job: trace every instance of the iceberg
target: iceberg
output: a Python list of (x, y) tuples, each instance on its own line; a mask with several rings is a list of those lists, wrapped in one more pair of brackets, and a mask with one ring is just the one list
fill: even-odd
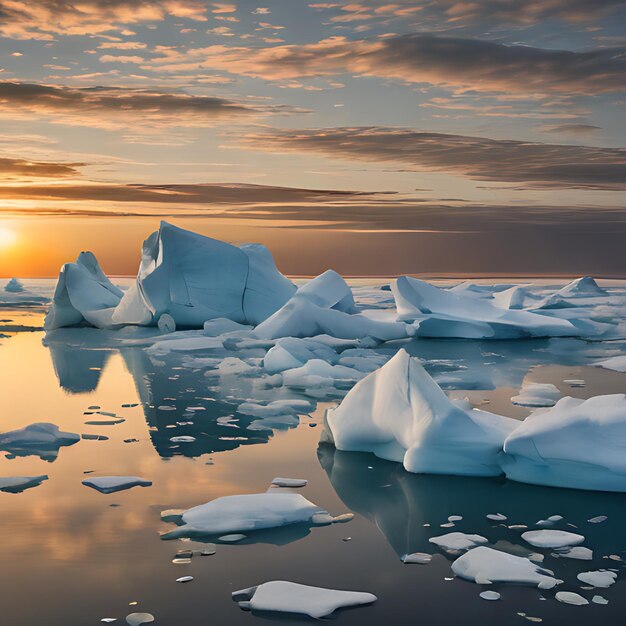
[(454, 474), (480, 476), (493, 476), (502, 474), (499, 462), (504, 440), (519, 423), (515, 420), (475, 409), (462, 407), (450, 401), (442, 390), (423, 368), (418, 359), (410, 356), (402, 349), (380, 369), (368, 375), (351, 389), (338, 407), (328, 411), (326, 419), (336, 448), (340, 450), (370, 452), (381, 458), (402, 463), (407, 471), (417, 473)]
[(462, 555), (452, 563), (452, 569), (455, 575), (478, 584), (507, 583), (536, 586), (540, 589), (552, 589), (563, 581), (555, 578), (553, 572), (538, 566), (527, 558), (521, 557), (483, 546), (479, 546)]
[(626, 396), (622, 394), (596, 396), (586, 400), (568, 397), (562, 398), (553, 408), (537, 410), (525, 420), (507, 437), (501, 462), (507, 477), (517, 481), (552, 486), (605, 491), (626, 492), (626, 458), (623, 451), (623, 443), (626, 439)]
[(356, 307), (352, 291), (344, 279), (336, 272), (330, 269), (314, 278), (298, 289), (294, 297), (304, 299), (320, 307), (338, 310), (350, 314), (356, 312)]
[(152, 482), (136, 476), (102, 476), (100, 477), (91, 477), (82, 481), (83, 485), (88, 486), (102, 493), (106, 494), (115, 493), (120, 491), (129, 489), (136, 486), (147, 487), (152, 485)]
[(599, 286), (595, 280), (595, 279), (589, 276), (585, 276), (572, 281), (560, 289), (554, 294), (564, 298), (581, 297), (595, 297), (607, 295), (607, 291)]
[(81, 437), (77, 434), (60, 431), (57, 425), (49, 423), (35, 423), (23, 428), (0, 434), (0, 449), (14, 456), (24, 456), (35, 455), (47, 460), (53, 461), (57, 457), (60, 447), (70, 446), (78, 442)]
[(22, 476), (0, 477), (0, 491), (10, 493), (21, 493), (21, 492), (39, 485), (44, 481), (48, 479), (48, 475), (41, 475), (39, 476)]
[(12, 293), (21, 293), (25, 291), (24, 286), (21, 281), (16, 278), (11, 278), (6, 284), (4, 288), (5, 292)]
[(293, 524), (317, 524), (320, 516), (332, 519), (328, 513), (299, 494), (288, 492), (275, 491), (262, 493), (237, 495), (220, 497), (205, 504), (194, 507), (184, 512), (181, 518), (182, 525), (161, 537), (165, 539), (210, 535), (222, 535), (231, 533), (248, 532), (281, 527)]
[(316, 587), (285, 581), (270, 581), (254, 587), (237, 591), (232, 594), (233, 600), (237, 602), (242, 609), (249, 610), (303, 614), (315, 619), (320, 619), (329, 615), (340, 608), (370, 604), (376, 601), (377, 597), (371, 593), (336, 590)]
[(61, 269), (51, 305), (44, 322), (44, 327), (46, 331), (68, 326), (74, 326), (86, 323), (99, 328), (111, 328), (114, 324), (113, 313), (123, 297), (124, 293), (109, 280), (101, 269), (95, 256), (90, 252), (81, 252), (75, 263), (67, 263)]
[(570, 321), (528, 311), (511, 310), (498, 307), (483, 299), (459, 294), (432, 285), (414, 278), (403, 276), (396, 280), (392, 287), (399, 320), (415, 322), (417, 336), (440, 338), (499, 339), (508, 339), (530, 337), (550, 337), (577, 336), (581, 332)]
[(289, 337), (278, 339), (274, 346), (267, 352), (263, 360), (263, 367), (270, 374), (280, 373), (286, 370), (301, 367), (311, 360), (318, 359), (333, 363), (337, 360), (337, 353), (330, 347), (313, 339)]

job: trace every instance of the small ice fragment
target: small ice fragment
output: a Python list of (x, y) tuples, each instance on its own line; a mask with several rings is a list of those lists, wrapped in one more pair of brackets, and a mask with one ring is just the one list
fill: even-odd
[(98, 426), (115, 425), (123, 423), (126, 421), (124, 418), (114, 418), (116, 419), (102, 420), (90, 420), (83, 422), (87, 425)]
[(565, 379), (567, 380), (562, 381), (572, 387), (584, 387), (587, 385), (586, 384), (585, 380), (579, 379)]
[(455, 522), (460, 521), (464, 518), (462, 516), (458, 515), (452, 515), (448, 517), (448, 521), (451, 522)]
[(448, 523), (444, 523), (440, 524), (440, 527), (445, 528), (450, 528), (455, 526), (456, 525), (452, 522), (446, 522)]
[(575, 592), (559, 591), (555, 596), (558, 601), (563, 603), (577, 606), (588, 605), (589, 601), (582, 596)]
[(490, 601), (494, 601), (498, 600), (502, 597), (501, 596), (498, 592), (490, 590), (485, 590), (487, 591), (484, 591), (479, 594), (482, 599)]
[(104, 494), (108, 494), (132, 488), (136, 486), (147, 487), (151, 486), (152, 482), (136, 476), (103, 476), (101, 477), (93, 477), (83, 480), (82, 484), (97, 490)]
[(346, 513), (336, 516), (332, 517), (332, 523), (346, 523), (350, 521), (354, 518), (354, 514), (352, 513)]
[(452, 532), (444, 535), (430, 538), (429, 542), (434, 544), (446, 550), (468, 550), (482, 544), (488, 543), (488, 541), (485, 537), (475, 534), (468, 534), (460, 532)]
[(528, 407), (551, 407), (555, 405), (561, 394), (555, 385), (548, 383), (544, 384), (540, 383), (524, 383), (519, 394), (511, 398), (512, 404)]
[(409, 554), (405, 555), (402, 560), (404, 564), (425, 564), (430, 563), (432, 559), (432, 555), (427, 553), (419, 552)]
[(544, 548), (562, 548), (576, 545), (581, 543), (585, 540), (584, 536), (566, 531), (556, 530), (539, 530), (524, 532), (521, 536), (526, 542), (535, 547)]
[(10, 493), (19, 493), (26, 490), (40, 485), (44, 481), (48, 479), (48, 475), (41, 475), (39, 476), (22, 476), (0, 477), (0, 491)]
[(617, 576), (615, 572), (603, 570), (594, 571), (582, 572), (577, 575), (578, 580), (594, 587), (601, 588), (608, 588), (616, 582)]
[(141, 625), (154, 622), (155, 620), (154, 616), (148, 613), (131, 613), (126, 617), (126, 621), (129, 626), (141, 626)]
[(578, 560), (592, 560), (593, 556), (593, 551), (587, 547), (581, 546), (576, 546), (574, 547), (569, 547), (565, 549), (558, 551), (557, 555), (564, 558), (568, 558)]
[(175, 443), (192, 443), (192, 442), (196, 441), (196, 438), (192, 436), (184, 435), (180, 435), (182, 436), (177, 436), (170, 438), (170, 442)]
[(286, 581), (271, 581), (252, 588), (241, 590), (232, 594), (233, 600), (239, 603), (241, 608), (260, 611), (268, 611), (303, 614), (318, 619), (330, 615), (336, 610), (343, 607), (358, 606), (375, 602), (378, 598), (370, 593), (334, 590), (308, 586)]
[(493, 521), (506, 521), (508, 517), (500, 513), (495, 513), (497, 514), (488, 514), (486, 515), (487, 519), (489, 519)]
[(246, 534), (234, 533), (233, 534), (229, 534), (221, 536), (218, 539), (219, 541), (227, 543), (232, 543), (240, 541), (246, 538)]
[(591, 601), (596, 604), (604, 605), (608, 604), (608, 600), (602, 596), (600, 595), (594, 595)]
[(192, 576), (184, 576), (177, 579), (176, 580), (177, 583), (185, 583), (190, 582), (194, 580), (194, 577)]
[(117, 621), (117, 618), (103, 618), (99, 621), (106, 623), (111, 623)]
[(273, 479), (271, 484), (278, 487), (289, 487), (293, 488), (304, 487), (309, 483), (306, 479), (301, 479), (289, 478), (277, 477)]
[(176, 323), (174, 319), (170, 314), (164, 313), (159, 318), (157, 324), (159, 330), (164, 333), (171, 333), (176, 331)]
[(586, 520), (590, 523), (601, 523), (607, 520), (609, 518), (605, 515), (601, 515)]

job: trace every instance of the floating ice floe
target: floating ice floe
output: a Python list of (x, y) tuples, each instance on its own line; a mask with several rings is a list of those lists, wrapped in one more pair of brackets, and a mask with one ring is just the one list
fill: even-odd
[(11, 493), (20, 493), (26, 490), (40, 485), (44, 481), (48, 479), (48, 475), (41, 475), (39, 476), (22, 476), (0, 477), (0, 491)]
[(352, 368), (341, 365), (333, 365), (317, 358), (306, 362), (303, 366), (287, 370), (282, 373), (284, 385), (295, 388), (303, 389), (319, 387), (331, 387), (336, 383), (353, 383), (362, 378), (365, 374)]
[(400, 320), (415, 322), (417, 336), (442, 338), (449, 337), (479, 339), (498, 339), (536, 337), (578, 336), (580, 332), (570, 321), (526, 311), (511, 310), (498, 307), (483, 299), (463, 295), (439, 288), (423, 281), (402, 275), (392, 286), (398, 314)]
[(75, 263), (67, 263), (61, 269), (51, 305), (45, 319), (44, 326), (47, 331), (66, 326), (73, 326), (86, 323), (101, 328), (108, 328), (114, 325), (112, 318), (114, 310), (123, 296), (123, 292), (108, 279), (100, 267), (96, 258), (91, 252), (81, 252)]
[(574, 592), (560, 591), (555, 594), (556, 598), (559, 602), (572, 605), (580, 606), (589, 604), (589, 601), (579, 594)]
[(299, 494), (277, 490), (263, 493), (238, 495), (221, 497), (185, 511), (179, 519), (184, 524), (162, 536), (165, 539), (203, 535), (220, 535), (228, 533), (245, 532), (281, 527), (292, 524), (305, 524), (332, 523), (332, 517), (328, 513)]
[(316, 587), (285, 581), (271, 581), (258, 586), (234, 592), (231, 597), (245, 610), (303, 614), (316, 619), (326, 617), (341, 608), (370, 604), (376, 601), (377, 597), (371, 593), (335, 590)]
[(488, 514), (486, 515), (487, 519), (491, 520), (492, 521), (506, 521), (508, 516), (498, 513), (495, 514)]
[(593, 559), (593, 551), (587, 547), (581, 546), (573, 546), (560, 549), (555, 553), (562, 558), (567, 558), (575, 560), (583, 560), (587, 561)]
[(441, 389), (427, 373), (416, 358), (410, 357), (406, 351), (400, 350), (388, 363), (356, 384), (349, 392), (339, 406), (327, 412), (327, 422), (335, 445), (339, 450), (371, 452), (381, 458), (402, 463), (409, 472), (485, 476), (502, 474), (499, 462), (504, 439), (518, 425), (519, 421), (475, 409), (461, 408), (449, 400)]
[(144, 624), (151, 623), (155, 621), (154, 615), (147, 613), (133, 613), (126, 616), (126, 621), (129, 626), (140, 626)]
[(104, 494), (109, 494), (129, 489), (136, 486), (147, 487), (152, 485), (152, 482), (136, 476), (102, 476), (100, 477), (91, 477), (82, 481), (83, 485), (90, 487)]
[(535, 586), (541, 589), (550, 589), (563, 582), (554, 577), (554, 573), (547, 569), (541, 568), (527, 558), (521, 557), (483, 546), (479, 546), (469, 551), (455, 560), (452, 564), (452, 569), (455, 575), (479, 584), (506, 583)]
[(518, 395), (512, 397), (511, 402), (516, 405), (531, 407), (551, 407), (555, 405), (561, 394), (559, 390), (555, 385), (548, 383), (524, 383)]
[(313, 339), (305, 338), (286, 337), (278, 340), (274, 346), (267, 352), (263, 360), (263, 366), (266, 371), (271, 374), (279, 373), (289, 369), (301, 367), (309, 361), (315, 359), (319, 359), (333, 364), (338, 358), (337, 353), (330, 347)]
[(566, 531), (558, 530), (535, 530), (524, 532), (521, 536), (526, 542), (535, 547), (544, 548), (564, 548), (580, 544), (585, 540), (584, 536)]
[(270, 482), (273, 486), (285, 488), (298, 488), (305, 487), (308, 483), (307, 479), (288, 478), (280, 477), (276, 477)]
[(19, 456), (37, 455), (46, 460), (53, 460), (57, 457), (60, 447), (71, 446), (80, 440), (80, 435), (73, 433), (60, 431), (57, 425), (49, 423), (35, 423), (23, 428), (0, 434), (0, 449), (5, 451), (12, 455)]
[(277, 400), (264, 404), (249, 402), (242, 403), (237, 408), (237, 412), (242, 414), (265, 418), (266, 417), (273, 417), (285, 415), (301, 415), (308, 414), (315, 409), (315, 404), (308, 400), (300, 399), (285, 399), (281, 400)]
[(500, 600), (501, 596), (498, 592), (492, 590), (489, 590), (482, 592), (479, 594), (481, 598), (485, 600), (492, 601)]
[(402, 562), (405, 564), (429, 564), (432, 560), (432, 555), (427, 553), (419, 552), (409, 554), (402, 556)]
[(504, 444), (505, 454), (502, 458), (502, 465), (509, 478), (523, 482), (561, 487), (626, 492), (626, 458), (623, 453), (622, 443), (626, 438), (626, 395), (616, 394), (599, 396), (585, 400), (568, 397), (561, 399), (552, 409), (539, 409), (523, 421), (507, 438)]
[(577, 575), (577, 579), (584, 583), (597, 588), (607, 588), (613, 585), (617, 579), (617, 575), (615, 572), (606, 570), (594, 571), (582, 572)]
[(429, 542), (434, 544), (443, 549), (449, 551), (454, 551), (469, 550), (478, 546), (488, 543), (488, 539), (480, 535), (474, 534), (470, 534), (459, 532), (452, 532), (439, 536), (430, 538)]
[(597, 361), (592, 365), (599, 367), (610, 370), (623, 373), (626, 372), (626, 355), (620, 355)]
[(595, 604), (604, 605), (608, 604), (609, 603), (607, 599), (602, 596), (598, 595), (594, 595), (592, 598), (591, 602)]

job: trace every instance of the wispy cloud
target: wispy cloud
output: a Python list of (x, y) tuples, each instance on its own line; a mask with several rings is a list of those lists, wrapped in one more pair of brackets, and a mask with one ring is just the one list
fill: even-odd
[(363, 161), (396, 163), (409, 170), (418, 171), (443, 172), (476, 180), (500, 183), (513, 183), (524, 188), (567, 188), (605, 190), (626, 190), (626, 149), (540, 143), (418, 131), (409, 129), (382, 127), (339, 127), (331, 128), (275, 131), (245, 136), (242, 140), (245, 146), (268, 151), (296, 151), (304, 153), (316, 153), (335, 158)]
[(36, 161), (20, 158), (0, 157), (0, 179), (7, 180), (16, 179), (22, 181), (26, 179), (55, 178), (63, 178), (77, 175), (78, 171), (76, 168), (84, 166), (84, 163), (59, 163), (43, 161)]

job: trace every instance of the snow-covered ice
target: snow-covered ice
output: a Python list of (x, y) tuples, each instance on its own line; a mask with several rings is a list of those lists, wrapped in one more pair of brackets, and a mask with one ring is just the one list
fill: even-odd
[(589, 601), (578, 593), (565, 591), (560, 591), (555, 594), (555, 597), (559, 602), (572, 605), (580, 606), (589, 604)]
[(232, 594), (233, 600), (239, 603), (242, 609), (251, 610), (303, 614), (316, 619), (320, 619), (330, 615), (339, 608), (351, 607), (370, 604), (376, 601), (377, 597), (370, 593), (338, 590), (315, 587), (286, 581), (270, 581), (254, 587), (237, 591)]
[(406, 351), (400, 350), (388, 363), (355, 385), (336, 409), (327, 412), (327, 423), (338, 450), (371, 452), (382, 458), (402, 463), (407, 471), (418, 473), (437, 473), (486, 476), (502, 474), (499, 459), (505, 437), (518, 425), (518, 421), (479, 410), (461, 408), (449, 400), (441, 389), (428, 374), (416, 358), (410, 357)]
[(567, 531), (559, 530), (545, 529), (524, 532), (521, 536), (526, 542), (535, 547), (542, 548), (563, 548), (580, 544), (584, 542), (585, 537), (581, 535)]
[(613, 585), (617, 579), (617, 573), (606, 570), (594, 571), (582, 572), (577, 575), (578, 580), (586, 584), (599, 588), (607, 588)]
[(5, 432), (0, 434), (0, 449), (16, 456), (36, 455), (48, 460), (53, 460), (57, 457), (60, 447), (70, 446), (80, 441), (80, 435), (73, 433), (60, 431), (58, 427), (51, 423), (35, 423), (20, 429)]
[(280, 477), (276, 477), (270, 482), (273, 486), (285, 488), (298, 488), (305, 487), (308, 483), (307, 479), (290, 478)]
[(136, 486), (147, 487), (152, 485), (152, 482), (136, 476), (101, 476), (97, 477), (90, 477), (82, 481), (83, 485), (90, 487), (102, 493), (107, 494), (113, 493), (129, 489)]
[(595, 366), (614, 371), (619, 372), (626, 373), (626, 355), (617, 355), (619, 356), (614, 356), (607, 359), (599, 360), (592, 364)]
[(512, 397), (511, 402), (516, 405), (531, 407), (551, 407), (555, 405), (561, 394), (559, 390), (555, 385), (548, 383), (524, 383), (518, 395)]
[(478, 546), (488, 543), (488, 539), (480, 535), (474, 534), (470, 534), (459, 532), (453, 532), (443, 535), (429, 538), (429, 542), (434, 544), (443, 549), (449, 551), (469, 550)]
[(554, 572), (538, 566), (527, 558), (517, 556), (484, 546), (480, 546), (466, 552), (452, 563), (452, 569), (455, 575), (479, 584), (506, 583), (536, 586), (540, 589), (550, 589), (563, 582), (554, 577)]

